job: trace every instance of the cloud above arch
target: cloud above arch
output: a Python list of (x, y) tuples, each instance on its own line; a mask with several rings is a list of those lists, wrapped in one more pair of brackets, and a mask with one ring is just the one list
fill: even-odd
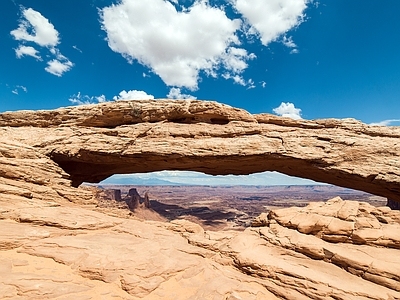
[[(226, 79), (237, 78), (242, 78), (242, 85), (249, 85), (253, 80), (243, 77), (243, 73), (248, 67), (249, 61), (256, 59), (255, 55), (243, 47), (242, 38), (247, 35), (256, 35), (266, 45), (302, 22), (304, 10), (307, 6), (308, 0), (232, 0), (227, 2), (222, 6), (211, 5), (209, 0), (197, 0), (190, 6), (183, 0), (166, 1), (162, 0), (122, 0), (117, 4), (100, 9), (101, 26), (107, 35), (106, 39), (111, 50), (120, 54), (132, 64), (137, 62), (147, 67), (161, 78), (167, 86), (179, 88), (186, 88), (192, 91), (196, 91), (202, 74), (213, 77), (222, 77)], [(237, 11), (237, 17), (228, 17), (227, 10), (228, 5)]]

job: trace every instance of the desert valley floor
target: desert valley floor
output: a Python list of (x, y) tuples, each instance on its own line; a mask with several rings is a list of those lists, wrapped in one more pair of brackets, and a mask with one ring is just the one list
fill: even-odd
[[(223, 230), (232, 229), (241, 230), (250, 226), (252, 221), (262, 213), (274, 209), (288, 207), (304, 207), (310, 202), (323, 202), (338, 196), (345, 200), (365, 201), (377, 207), (386, 205), (386, 198), (372, 195), (364, 192), (330, 185), (286, 186), (234, 186), (184, 185), (180, 186), (166, 185), (139, 186), (131, 185), (97, 185), (103, 190), (120, 190), (122, 199), (127, 195), (130, 189), (136, 189), (140, 196), (148, 193), (152, 210), (157, 213), (151, 216), (147, 213), (147, 217), (170, 221), (176, 219), (183, 219), (191, 221), (200, 225), (207, 230)], [(103, 194), (99, 200), (99, 207), (116, 207), (124, 210), (129, 209), (123, 202), (117, 201)]]

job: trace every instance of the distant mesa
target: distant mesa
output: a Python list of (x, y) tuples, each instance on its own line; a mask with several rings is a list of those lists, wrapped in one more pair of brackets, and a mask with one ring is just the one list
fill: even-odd
[[(85, 182), (97, 183), (115, 174), (141, 173), (165, 170), (180, 170), (197, 171), (212, 175), (245, 174), (267, 171), (275, 171), (289, 175), (364, 191), (390, 199), (389, 205), (396, 209), (400, 200), (400, 127), (369, 126), (353, 119), (338, 120), (334, 119), (308, 121), (285, 118), (267, 114), (253, 115), (243, 110), (215, 102), (194, 100), (135, 100), (63, 108), (47, 111), (19, 111), (0, 114), (0, 157), (2, 161), (0, 176), (5, 182), (16, 181), (28, 197), (39, 197), (39, 191), (46, 187), (57, 197), (78, 201), (74, 188)], [(83, 193), (79, 202), (89, 197), (89, 193)]]
[(115, 179), (111, 178), (107, 178), (106, 180), (102, 182), (102, 184), (107, 185), (113, 184), (124, 185), (144, 186), (161, 185), (167, 186), (180, 185), (185, 185), (167, 180), (166, 180), (155, 178), (121, 178)]

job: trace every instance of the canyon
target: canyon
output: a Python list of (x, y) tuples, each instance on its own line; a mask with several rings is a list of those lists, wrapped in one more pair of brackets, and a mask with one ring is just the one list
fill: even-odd
[[(21, 111), (0, 113), (0, 298), (6, 299), (177, 299), (400, 299), (400, 255), (400, 212), (390, 208), (398, 208), (400, 199), (400, 127), (369, 126), (353, 119), (295, 120), (264, 114), (253, 115), (245, 111), (215, 102), (194, 100), (136, 100), (111, 102), (45, 111)], [(247, 174), (264, 171), (273, 171), (363, 191), (388, 199), (388, 207), (375, 207), (367, 203), (336, 198), (299, 207), (269, 210), (259, 216), (244, 230), (212, 231), (184, 219), (164, 220), (153, 210), (134, 203), (129, 211), (98, 206), (97, 189), (81, 183), (96, 183), (114, 174), (140, 173), (158, 170), (190, 170), (212, 174)]]

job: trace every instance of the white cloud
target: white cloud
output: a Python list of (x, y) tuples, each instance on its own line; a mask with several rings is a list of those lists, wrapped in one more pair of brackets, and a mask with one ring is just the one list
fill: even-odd
[[(60, 77), (72, 68), (74, 64), (69, 59), (62, 55), (56, 46), (60, 43), (58, 31), (54, 27), (41, 13), (30, 8), (26, 9), (22, 7), (22, 12), (23, 18), (20, 22), (18, 28), (10, 32), (14, 39), (25, 43), (28, 42), (32, 42), (42, 47), (46, 47), (55, 58), (48, 61), (45, 70), (52, 74)], [(15, 50), (17, 58), (20, 58), (25, 55), (32, 56), (39, 60), (42, 60), (38, 50), (31, 46), (20, 45), (18, 49)]]
[(297, 46), (293, 41), (292, 37), (287, 38), (285, 35), (282, 40), (282, 42), (286, 47), (291, 48), (296, 48)]
[[(145, 100), (154, 99), (154, 95), (150, 95), (143, 91), (134, 90), (126, 91), (124, 90), (120, 92), (118, 96), (113, 96), (113, 100), (117, 101), (122, 100)], [(70, 102), (77, 105), (92, 104), (107, 102), (108, 101), (105, 95), (96, 96), (82, 95), (79, 91), (78, 94), (71, 96), (69, 99)]]
[(143, 91), (134, 90), (130, 90), (127, 92), (124, 90), (120, 92), (118, 96), (114, 96), (113, 99), (114, 100), (145, 100), (154, 99), (154, 95), (150, 95)]
[(237, 84), (244, 86), (247, 86), (247, 89), (250, 89), (255, 88), (254, 81), (251, 79), (245, 80), (242, 76), (235, 74), (237, 75), (232, 75), (228, 73), (225, 73), (221, 76), (225, 79), (232, 79), (236, 85)]
[(247, 89), (252, 89), (256, 87), (253, 79), (249, 79), (247, 82), (247, 87), (248, 85)]
[(281, 35), (302, 23), (304, 16), (304, 11), (310, 1), (308, 0), (244, 0), (232, 0), (233, 3), (238, 12), (241, 13), (246, 20), (247, 30), (247, 34), (254, 34), (260, 37), (262, 44), (266, 45), (275, 40)]
[(57, 58), (52, 60), (47, 63), (49, 65), (44, 69), (48, 72), (52, 74), (60, 77), (61, 76), (72, 68), (74, 64), (70, 61), (63, 55), (60, 52), (57, 48), (52, 48), (50, 49), (49, 49), (51, 54), (55, 56)]
[(83, 53), (81, 49), (80, 49), (75, 45), (74, 45), (71, 47), (81, 53)]
[(26, 41), (30, 42), (34, 42), (41, 46), (46, 47), (52, 47), (56, 46), (59, 42), (58, 31), (54, 27), (49, 21), (49, 20), (42, 16), (41, 13), (36, 11), (31, 8), (22, 10), (23, 17), (26, 19), (21, 20), (18, 29), (12, 30), (10, 35), (13, 35), (16, 40)]
[(68, 71), (73, 67), (73, 63), (68, 60), (62, 61), (56, 60), (58, 59), (54, 59), (52, 60), (47, 62), (48, 66), (44, 69), (48, 72), (59, 77), (61, 77), (63, 74), (64, 73)]
[(39, 53), (34, 47), (28, 46), (24, 46), (20, 45), (19, 48), (15, 49), (15, 51), (17, 58), (20, 58), (26, 55), (29, 56), (36, 58), (38, 60), (42, 60), (42, 59), (38, 53)]
[(12, 89), (12, 93), (16, 95), (19, 95), (19, 91), (21, 90), (26, 93), (28, 92), (26, 91), (28, 91), (26, 87), (21, 85), (17, 85), (13, 91)]
[(254, 54), (248, 54), (247, 50), (236, 47), (240, 44), (236, 31), (241, 28), (241, 20), (230, 20), (222, 9), (210, 6), (207, 1), (195, 1), (193, 5), (180, 11), (170, 2), (162, 0), (122, 0), (119, 4), (110, 6), (101, 10), (102, 25), (107, 34), (108, 45), (114, 51), (121, 54), (131, 63), (135, 60), (148, 67), (162, 79), (167, 86), (184, 87), (195, 91), (198, 87), (199, 73), (203, 71), (210, 76), (217, 76), (216, 71), (223, 67), (233, 76), (247, 68), (247, 60), (254, 58)]
[(106, 102), (107, 101), (105, 95), (95, 96), (82, 95), (79, 91), (78, 94), (71, 96), (68, 100), (72, 103), (76, 105), (80, 105), (91, 104)]
[(245, 70), (248, 66), (249, 65), (245, 62), (248, 60), (256, 58), (255, 54), (251, 53), (252, 54), (248, 54), (246, 50), (241, 48), (231, 47), (227, 48), (226, 53), (222, 56), (224, 65), (224, 67), (228, 70), (233, 71), (234, 74), (240, 73)]
[(370, 123), (369, 125), (374, 126), (390, 126), (394, 123), (400, 123), (400, 119), (388, 119), (390, 120), (385, 120), (378, 122), (374, 123)]
[(187, 94), (182, 94), (180, 88), (171, 88), (167, 96), (167, 98), (172, 99), (197, 99), (197, 97)]
[(299, 49), (298, 51), (297, 46), (293, 41), (292, 37), (286, 38), (288, 37), (284, 36), (283, 35), (282, 42), (286, 47), (291, 48), (290, 54), (295, 54), (299, 53)]
[(223, 78), (229, 80), (227, 79), (231, 79), (237, 84), (244, 86), (246, 85), (245, 81), (242, 77), (238, 75), (232, 76), (231, 74), (227, 73), (226, 73), (222, 75)]
[(295, 108), (294, 104), (292, 103), (287, 102), (287, 103), (282, 102), (279, 107), (273, 109), (273, 112), (280, 116), (284, 117), (288, 117), (294, 119), (302, 119), (301, 114), (301, 109)]

